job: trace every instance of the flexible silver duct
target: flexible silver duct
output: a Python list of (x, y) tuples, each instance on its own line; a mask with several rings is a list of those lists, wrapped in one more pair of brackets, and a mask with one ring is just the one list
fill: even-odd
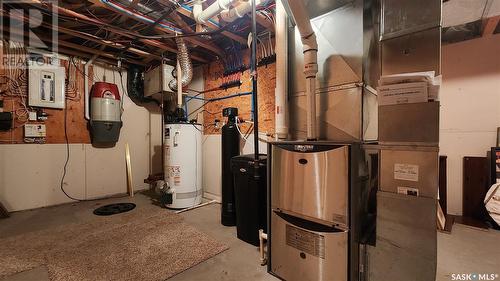
[[(181, 38), (175, 38), (177, 46), (178, 52), (177, 54), (180, 65), (182, 72), (182, 87), (187, 86), (191, 81), (193, 77), (193, 69), (191, 61), (187, 47), (183, 39)], [(176, 91), (178, 83), (177, 78), (172, 79), (169, 83), (169, 87), (172, 91)], [(174, 77), (176, 77), (175, 72), (174, 73)]]

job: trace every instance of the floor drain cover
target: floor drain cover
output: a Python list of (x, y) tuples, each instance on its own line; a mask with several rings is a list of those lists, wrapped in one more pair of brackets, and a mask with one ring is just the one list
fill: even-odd
[(132, 203), (119, 203), (115, 204), (111, 204), (99, 207), (100, 208), (95, 209), (93, 213), (96, 215), (103, 216), (107, 216), (125, 212), (132, 210), (136, 207), (136, 205)]

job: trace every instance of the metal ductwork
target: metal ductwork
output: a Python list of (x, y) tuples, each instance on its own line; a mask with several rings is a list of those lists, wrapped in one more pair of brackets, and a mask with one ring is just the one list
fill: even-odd
[[(178, 52), (177, 54), (179, 63), (182, 73), (181, 81), (183, 87), (187, 86), (191, 81), (193, 77), (193, 68), (192, 64), (186, 44), (182, 38), (179, 37), (175, 39), (177, 46)], [(169, 82), (169, 88), (174, 91), (176, 91), (178, 86), (178, 80), (179, 79), (175, 78)], [(178, 77), (174, 71), (174, 77)]]

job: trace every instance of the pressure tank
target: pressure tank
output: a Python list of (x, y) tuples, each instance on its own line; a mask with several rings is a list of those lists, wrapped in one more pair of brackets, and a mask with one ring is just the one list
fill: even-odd
[(193, 207), (201, 203), (203, 193), (202, 186), (202, 125), (191, 123), (165, 123), (164, 140), (164, 168), (165, 182), (169, 185), (166, 193), (170, 196), (170, 200), (166, 203), (165, 207), (177, 209)]
[(122, 126), (121, 115), (121, 100), (117, 85), (115, 84), (103, 82), (97, 82), (92, 86), (91, 95), (91, 102), (90, 107), (91, 111), (90, 122), (90, 127), (92, 143), (103, 143), (108, 144), (117, 142), (119, 138), (120, 130)]
[(239, 155), (239, 148), (240, 136), (237, 127), (236, 120), (238, 113), (237, 108), (225, 108), (222, 115), (228, 118), (227, 123), (222, 128), (222, 171), (222, 190), (221, 223), (226, 226), (236, 226), (236, 214), (234, 190), (234, 179), (233, 174), (231, 171), (231, 158), (235, 156)]

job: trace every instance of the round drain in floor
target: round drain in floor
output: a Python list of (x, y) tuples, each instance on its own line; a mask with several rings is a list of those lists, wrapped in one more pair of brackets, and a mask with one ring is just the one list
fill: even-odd
[(136, 207), (136, 205), (132, 203), (118, 203), (114, 204), (111, 204), (99, 207), (100, 208), (95, 209), (93, 213), (96, 215), (103, 216), (107, 216), (125, 212), (132, 210)]

